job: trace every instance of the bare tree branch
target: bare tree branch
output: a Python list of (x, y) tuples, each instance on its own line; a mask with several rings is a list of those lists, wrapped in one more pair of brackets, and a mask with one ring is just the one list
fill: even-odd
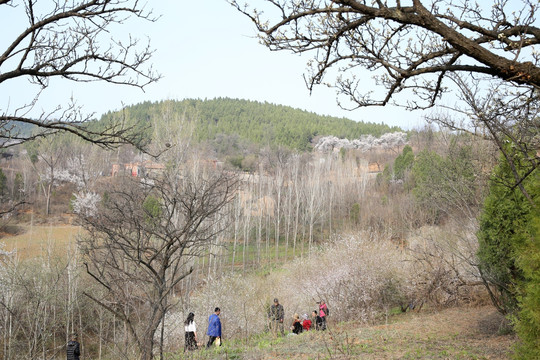
[[(153, 51), (148, 44), (141, 44), (139, 40), (130, 36), (125, 42), (108, 33), (114, 24), (121, 24), (131, 17), (155, 22), (155, 17), (137, 0), (80, 0), (69, 2), (55, 0), (48, 5), (34, 6), (36, 1), (28, 0), (11, 8), (27, 13), (28, 26), (18, 34), (3, 33), (8, 38), (7, 47), (0, 51), (0, 86), (8, 86), (12, 79), (27, 79), (36, 86), (34, 100), (14, 110), (0, 110), (0, 148), (8, 147), (13, 145), (57, 132), (70, 132), (87, 141), (106, 148), (114, 148), (126, 143), (132, 144), (143, 150), (145, 144), (132, 126), (126, 126), (121, 119), (117, 123), (104, 125), (91, 122), (92, 114), (86, 116), (73, 100), (66, 106), (58, 105), (53, 111), (36, 116), (33, 112), (43, 90), (49, 87), (50, 79), (59, 78), (81, 83), (98, 81), (107, 83), (134, 86), (142, 89), (161, 78), (149, 65)], [(21, 128), (20, 124), (31, 124), (31, 130)], [(8, 0), (0, 3), (9, 6), (12, 2)]]
[[(351, 110), (368, 106), (398, 105), (411, 110), (441, 106), (452, 111), (453, 115), (467, 114), (461, 123), (449, 116), (431, 115), (429, 119), (454, 129), (465, 130), (491, 140), (504, 152), (504, 141), (511, 141), (520, 154), (525, 154), (532, 169), (540, 165), (540, 127), (538, 117), (540, 81), (540, 54), (537, 50), (540, 39), (540, 28), (535, 17), (539, 4), (531, 0), (525, 0), (518, 4), (500, 0), (482, 3), (435, 0), (427, 3), (419, 0), (412, 0), (411, 6), (401, 6), (400, 2), (373, 2), (358, 0), (298, 0), (264, 1), (257, 10), (238, 0), (229, 0), (230, 4), (253, 21), (258, 31), (261, 43), (273, 51), (288, 51), (311, 54), (305, 79), (309, 91), (321, 84), (334, 88), (338, 95), (338, 104), (343, 108)], [(518, 176), (510, 186), (519, 186), (523, 179)], [(448, 93), (457, 94), (450, 100), (442, 96)], [(449, 104), (455, 98), (456, 104)]]
[(508, 3), (495, 1), (498, 10), (482, 18), (479, 14), (492, 12), (491, 6), (480, 8), (472, 4), (456, 5), (452, 3), (436, 2), (428, 9), (418, 0), (413, 1), (413, 5), (406, 7), (384, 3), (376, 7), (369, 6), (367, 2), (354, 0), (328, 0), (320, 2), (304, 1), (268, 1), (282, 15), (278, 18), (261, 11), (235, 1), (229, 2), (252, 20), (261, 34), (262, 43), (272, 50), (291, 50), (295, 52), (315, 51), (311, 67), (314, 71), (308, 79), (309, 88), (322, 82), (323, 74), (329, 75), (331, 69), (341, 64), (338, 72), (352, 73), (358, 66), (377, 72), (378, 83), (388, 90), (382, 101), (359, 95), (355, 90), (365, 91), (365, 85), (358, 88), (352, 84), (366, 81), (362, 77), (346, 82), (344, 77), (338, 77), (332, 86), (347, 97), (351, 96), (359, 106), (384, 105), (404, 88), (406, 81), (431, 73), (440, 73), (439, 77), (432, 80), (426, 80), (423, 89), (431, 94), (423, 104), (405, 104), (410, 108), (426, 108), (435, 105), (435, 100), (446, 90), (440, 85), (449, 72), (470, 72), (486, 74), (502, 80), (536, 87), (540, 86), (540, 70), (537, 59), (519, 51), (538, 44), (540, 37), (540, 29), (534, 25), (533, 13), (539, 5), (528, 1), (523, 6), (525, 14), (510, 23), (507, 13)]

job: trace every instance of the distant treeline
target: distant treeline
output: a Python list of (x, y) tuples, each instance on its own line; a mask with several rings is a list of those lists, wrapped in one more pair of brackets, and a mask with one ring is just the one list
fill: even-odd
[[(155, 126), (172, 125), (171, 118), (188, 121), (194, 125), (194, 137), (200, 141), (211, 141), (222, 135), (236, 135), (248, 142), (264, 146), (268, 145), (272, 146), (279, 145), (300, 150), (311, 150), (310, 144), (313, 138), (320, 135), (325, 136), (332, 135), (341, 138), (355, 139), (363, 135), (379, 136), (387, 132), (401, 131), (400, 127), (391, 127), (387, 125), (368, 122), (356, 122), (350, 119), (327, 116), (323, 116), (310, 112), (285, 106), (246, 100), (242, 100), (226, 98), (218, 98), (211, 100), (201, 100), (189, 99), (178, 101), (145, 102), (125, 108), (121, 116), (125, 117), (126, 122), (142, 128), (149, 125)], [(118, 112), (109, 112), (100, 119), (106, 121), (120, 115)]]

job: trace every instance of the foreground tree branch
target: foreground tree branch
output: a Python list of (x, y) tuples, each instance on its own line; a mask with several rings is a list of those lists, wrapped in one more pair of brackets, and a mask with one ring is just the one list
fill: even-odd
[[(262, 43), (272, 50), (289, 50), (300, 53), (312, 51), (314, 55), (307, 80), (309, 88), (322, 83), (325, 76), (336, 76), (336, 82), (329, 84), (358, 106), (385, 105), (392, 100), (411, 109), (432, 107), (447, 88), (439, 85), (450, 73), (478, 73), (518, 84), (525, 84), (537, 88), (540, 84), (540, 71), (536, 54), (526, 50), (538, 44), (540, 39), (540, 29), (535, 25), (534, 14), (539, 4), (527, 1), (516, 15), (511, 14), (515, 9), (502, 0), (484, 7), (470, 3), (458, 4), (442, 1), (434, 1), (427, 7), (418, 0), (413, 0), (411, 6), (401, 6), (400, 2), (373, 2), (350, 0), (327, 0), (318, 2), (308, 1), (266, 1), (268, 5), (259, 10), (237, 1), (230, 1), (232, 5), (251, 19), (259, 30)], [(365, 76), (360, 77), (351, 75), (359, 68), (365, 68), (374, 72), (375, 84), (386, 88), (386, 95), (377, 98), (366, 95)], [(417, 89), (421, 101), (410, 101), (401, 104), (395, 97), (405, 89)], [(432, 77), (424, 76), (430, 74), (439, 75)]]
[[(305, 78), (309, 91), (319, 84), (336, 89), (339, 105), (346, 109), (374, 106), (396, 105), (412, 110), (442, 106), (453, 115), (430, 114), (429, 119), (454, 129), (464, 130), (491, 140), (503, 151), (510, 149), (501, 145), (506, 141), (513, 141), (515, 153), (525, 155), (529, 167), (536, 168), (540, 163), (540, 121), (537, 115), (539, 106), (540, 70), (538, 47), (540, 40), (540, 28), (535, 16), (539, 5), (537, 1), (525, 0), (518, 3), (498, 0), (487, 3), (409, 0), (406, 5), (399, 1), (331, 0), (312, 1), (308, 0), (267, 0), (257, 9), (245, 2), (229, 0), (232, 5), (252, 20), (258, 30), (261, 43), (273, 51), (283, 50), (312, 55)], [(516, 177), (514, 186), (518, 186), (523, 179)], [(456, 95), (442, 99), (447, 92)], [(507, 154), (510, 164), (514, 154)]]
[(29, 0), (16, 4), (12, 1), (0, 1), (0, 11), (19, 11), (26, 14), (27, 27), (18, 34), (6, 32), (2, 35), (8, 39), (6, 49), (0, 49), (0, 86), (9, 87), (12, 79), (27, 79), (31, 85), (27, 88), (35, 90), (32, 100), (11, 110), (7, 104), (1, 104), (0, 113), (0, 148), (7, 147), (57, 132), (69, 132), (105, 148), (115, 148), (121, 144), (130, 143), (142, 149), (145, 145), (133, 128), (120, 121), (113, 124), (99, 124), (91, 123), (92, 114), (84, 114), (73, 100), (63, 99), (58, 102), (69, 105), (58, 105), (48, 112), (36, 113), (36, 107), (43, 92), (54, 78), (77, 82), (103, 82), (137, 87), (142, 89), (147, 85), (158, 80), (160, 76), (148, 64), (153, 53), (148, 44), (141, 44), (139, 40), (130, 36), (126, 41), (122, 42), (110, 32), (111, 27), (132, 18), (154, 21), (154, 17), (140, 2), (132, 0), (80, 0), (69, 2), (55, 0), (47, 2)]

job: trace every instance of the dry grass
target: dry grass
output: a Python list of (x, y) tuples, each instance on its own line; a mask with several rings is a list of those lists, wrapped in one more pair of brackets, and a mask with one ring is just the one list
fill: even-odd
[[(294, 357), (287, 356), (287, 342), (283, 343), (282, 357), (269, 356), (268, 358), (328, 359), (353, 359), (357, 358), (368, 359), (508, 359), (511, 347), (515, 340), (513, 335), (500, 335), (499, 330), (504, 323), (504, 319), (492, 307), (470, 308), (461, 307), (434, 313), (410, 313), (396, 317), (390, 324), (367, 327), (358, 327), (353, 324), (345, 324), (334, 326), (334, 330), (320, 337), (320, 335), (308, 342), (317, 346), (308, 346), (309, 351), (300, 351), (293, 349)], [(312, 350), (316, 350), (318, 354), (314, 354)]]
[(482, 307), (463, 307), (434, 312), (408, 313), (392, 317), (388, 324), (371, 326), (366, 326), (354, 323), (332, 324), (330, 331), (304, 333), (298, 336), (291, 336), (273, 340), (268, 336), (259, 338), (246, 345), (232, 343), (217, 351), (202, 351), (183, 358), (204, 359), (272, 360), (281, 359), (317, 360), (330, 359), (473, 359), (509, 359), (512, 346), (516, 340), (514, 335), (501, 332), (501, 324), (504, 329), (505, 319), (490, 306)]
[(62, 255), (66, 252), (67, 245), (75, 242), (77, 235), (82, 231), (80, 227), (68, 225), (60, 226), (52, 226), (21, 225), (19, 234), (11, 236), (7, 234), (0, 239), (5, 245), (5, 250), (16, 250), (18, 255), (22, 259), (34, 258), (48, 253), (52, 253), (58, 255)]

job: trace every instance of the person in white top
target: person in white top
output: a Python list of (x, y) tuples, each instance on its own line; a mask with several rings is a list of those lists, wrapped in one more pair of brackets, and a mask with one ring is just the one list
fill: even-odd
[(187, 350), (196, 350), (198, 347), (197, 343), (198, 343), (196, 331), (196, 324), (194, 321), (194, 313), (190, 312), (185, 322), (185, 346), (184, 351)]

